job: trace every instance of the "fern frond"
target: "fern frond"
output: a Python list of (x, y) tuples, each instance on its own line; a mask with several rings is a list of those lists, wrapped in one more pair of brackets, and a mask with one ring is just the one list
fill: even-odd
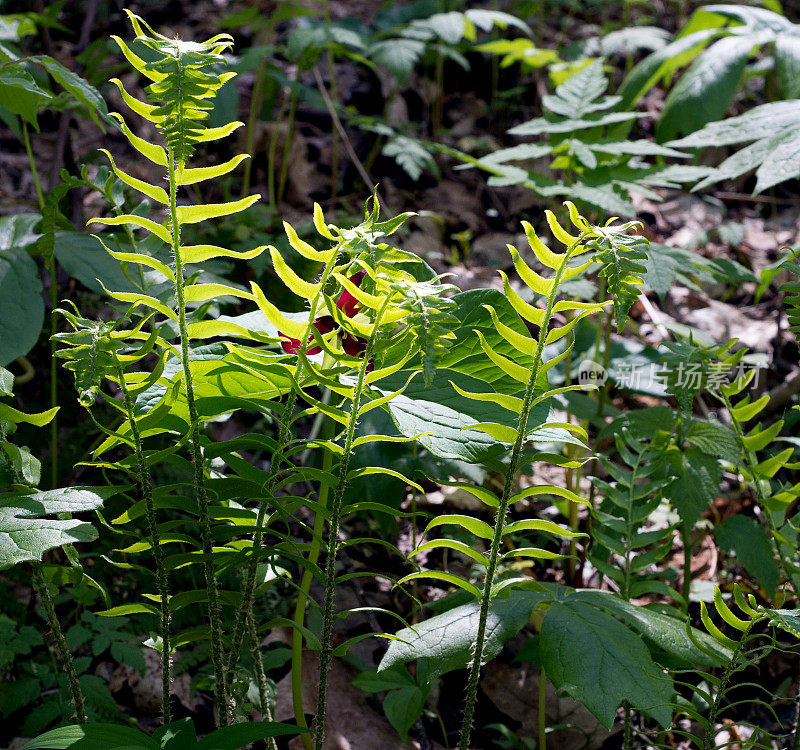
[(628, 222), (619, 226), (609, 227), (611, 219), (605, 227), (597, 228), (596, 233), (590, 244), (594, 252), (594, 260), (602, 264), (599, 275), (607, 279), (607, 288), (613, 299), (617, 330), (621, 331), (625, 325), (629, 309), (640, 293), (639, 287), (643, 284), (647, 268), (644, 264), (647, 258), (648, 241), (639, 235), (631, 235), (626, 233), (637, 226), (640, 222)]
[(201, 142), (206, 127), (203, 122), (213, 107), (213, 99), (219, 88), (234, 74), (218, 72), (214, 69), (225, 61), (221, 54), (233, 46), (233, 38), (227, 34), (220, 34), (204, 42), (194, 42), (170, 39), (156, 32), (134, 13), (126, 11), (137, 35), (136, 41), (150, 49), (157, 58), (152, 62), (145, 62), (136, 56), (121, 39), (114, 37), (122, 52), (135, 68), (153, 81), (146, 89), (148, 99), (153, 107), (148, 113), (163, 136), (173, 157), (176, 168), (182, 170), (197, 143)]
[(795, 333), (799, 344), (800, 342), (800, 264), (798, 251), (794, 251), (790, 257), (782, 264), (782, 267), (796, 276), (798, 280), (785, 282), (781, 287), (781, 291), (785, 294), (784, 303), (787, 309), (787, 316), (789, 323), (789, 330)]

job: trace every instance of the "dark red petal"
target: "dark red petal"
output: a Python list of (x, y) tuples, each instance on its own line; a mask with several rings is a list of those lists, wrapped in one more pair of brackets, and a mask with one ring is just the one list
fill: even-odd
[(367, 340), (345, 333), (342, 337), (342, 347), (346, 354), (353, 356), (362, 356), (366, 349), (367, 344)]
[[(281, 341), (281, 346), (287, 354), (294, 354), (298, 353), (301, 343), (299, 339), (289, 337), (285, 337), (287, 338)], [(281, 336), (285, 336), (286, 334), (280, 333)]]
[[(330, 316), (323, 316), (314, 320), (314, 326), (322, 336), (329, 333), (335, 328), (335, 320)], [(281, 340), (281, 345), (284, 351), (289, 354), (295, 354), (299, 353), (301, 346), (301, 340), (286, 336), (288, 335), (281, 333), (279, 334), (288, 340)], [(306, 352), (307, 355), (313, 355), (322, 351), (321, 347), (317, 346), (311, 346)], [(310, 336), (308, 342), (310, 344), (314, 337)]]
[(337, 307), (344, 312), (345, 316), (350, 317), (354, 317), (361, 308), (360, 304), (353, 295), (352, 295), (346, 290), (344, 290), (337, 301)]
[(332, 316), (321, 316), (314, 321), (314, 326), (322, 336), (328, 333), (335, 329), (336, 322)]
[(350, 278), (350, 280), (355, 286), (360, 287), (362, 282), (366, 275), (366, 272), (362, 270), (354, 274)]
[[(354, 296), (346, 290), (344, 290), (337, 301), (337, 307), (344, 312), (347, 317), (354, 317), (362, 306)], [(350, 280), (356, 287), (360, 286), (366, 274), (364, 270), (351, 275)]]

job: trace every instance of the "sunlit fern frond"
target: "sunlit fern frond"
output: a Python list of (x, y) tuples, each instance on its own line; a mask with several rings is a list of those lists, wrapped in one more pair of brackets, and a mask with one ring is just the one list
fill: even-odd
[(224, 62), (222, 54), (233, 46), (233, 38), (228, 34), (220, 34), (203, 42), (184, 41), (177, 38), (171, 39), (155, 31), (136, 14), (126, 11), (136, 34), (135, 41), (147, 48), (155, 59), (147, 62), (133, 52), (129, 46), (117, 37), (113, 37), (123, 53), (136, 70), (153, 82), (145, 89), (151, 106), (147, 108), (148, 119), (152, 120), (164, 137), (177, 169), (181, 169), (188, 160), (196, 143), (220, 137), (215, 129), (208, 129), (204, 123), (213, 107), (213, 99), (219, 88), (236, 74), (229, 72), (219, 72), (220, 64)]

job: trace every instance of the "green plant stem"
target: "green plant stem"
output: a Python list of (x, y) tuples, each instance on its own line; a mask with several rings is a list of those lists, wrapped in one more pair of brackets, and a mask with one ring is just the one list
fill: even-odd
[(274, 122), (275, 126), (270, 135), (267, 158), (267, 177), (268, 197), (270, 209), (277, 214), (277, 198), (275, 182), (275, 159), (277, 150), (278, 134), (278, 129), (277, 125), (283, 120), (284, 114), (288, 105), (288, 101), (284, 98), (279, 109), (277, 117)]
[[(245, 145), (245, 153), (253, 155), (256, 125), (259, 119), (263, 102), (264, 76), (266, 65), (266, 60), (263, 56), (259, 61), (256, 69), (247, 124), (247, 131)], [(252, 159), (245, 159), (242, 178), (241, 198), (248, 196), (250, 191), (252, 168)]]
[(180, 225), (177, 212), (177, 183), (174, 150), (170, 147), (168, 151), (169, 193), (173, 260), (175, 265), (175, 283), (182, 363), (190, 425), (190, 445), (193, 468), (193, 484), (198, 506), (203, 554), (203, 565), (206, 583), (212, 661), (215, 679), (215, 698), (220, 726), (228, 725), (230, 709), (227, 695), (223, 662), (221, 613), (219, 602), (218, 585), (212, 557), (213, 551), (209, 510), (209, 500), (205, 484), (200, 432), (200, 422), (195, 401), (193, 379), (189, 359), (189, 339), (186, 319), (183, 268), (180, 246)]
[(381, 322), (389, 303), (390, 295), (388, 295), (377, 313), (369, 339), (362, 360), (352, 398), (352, 406), (346, 429), (346, 435), (341, 459), (339, 465), (338, 478), (330, 511), (329, 532), (325, 570), (325, 596), (322, 625), (317, 706), (315, 720), (315, 750), (322, 750), (325, 730), (324, 725), (327, 692), (327, 675), (332, 656), (333, 598), (336, 580), (335, 565), (342, 503), (347, 483), (347, 476), (361, 401), (363, 394), (367, 370), (374, 348)]
[(117, 375), (122, 393), (128, 422), (130, 426), (137, 466), (137, 471), (147, 517), (156, 572), (156, 579), (160, 600), (159, 604), (160, 616), (160, 634), (162, 641), (161, 659), (162, 679), (162, 705), (163, 721), (165, 725), (171, 722), (171, 688), (172, 668), (170, 630), (169, 588), (158, 524), (149, 468), (143, 453), (141, 437), (134, 413), (134, 404), (126, 383), (122, 367), (117, 367)]
[(44, 208), (45, 202), (42, 190), (39, 176), (31, 146), (27, 124), (23, 117), (21, 119), (22, 127), (23, 141), (28, 158), (29, 164), (34, 182), (36, 192), (40, 211)]
[(637, 487), (636, 483), (638, 471), (643, 459), (643, 453), (637, 453), (636, 463), (631, 467), (632, 471), (627, 502), (627, 515), (625, 531), (624, 553), (624, 575), (620, 593), (621, 597), (628, 601), (630, 600), (631, 577), (631, 555), (633, 551), (631, 539), (635, 532), (635, 525), (632, 519), (633, 509)]
[(703, 750), (714, 750), (715, 746), (714, 735), (714, 727), (727, 686), (737, 668), (739, 657), (742, 651), (743, 646), (753, 626), (758, 620), (751, 620), (743, 632), (738, 642), (731, 658), (727, 663), (721, 680), (717, 688), (711, 708), (709, 712), (708, 723), (704, 740)]
[[(308, 728), (303, 704), (302, 671), (303, 636), (300, 627), (295, 627), (292, 634), (292, 658), (291, 681), (293, 709), (298, 726)], [(313, 577), (310, 567), (304, 570), (296, 603), (293, 620), (299, 626), (304, 626), (306, 606), (310, 596), (310, 589)], [(319, 559), (325, 523), (324, 516), (317, 511), (314, 522), (311, 546), (308, 558), (310, 564), (316, 565)], [(323, 484), (320, 488), (318, 498), (319, 506), (327, 508), (330, 484)], [(323, 457), (323, 472), (329, 473), (333, 462), (333, 452), (325, 450)], [(305, 750), (312, 750), (313, 746), (312, 736), (304, 733), (301, 737)], [(331, 437), (331, 419), (325, 419), (323, 428), (326, 439)]]
[(299, 69), (296, 76), (293, 81), (290, 93), (289, 108), (289, 112), (287, 118), (287, 131), (285, 137), (281, 163), (277, 194), (277, 200), (278, 204), (282, 200), (285, 188), (288, 172), (291, 143), (293, 136), (299, 81)]
[(626, 701), (624, 704), (624, 729), (623, 750), (633, 750), (632, 714), (630, 704)]
[(683, 547), (683, 570), (682, 593), (684, 601), (681, 606), (683, 613), (688, 615), (688, 609), (691, 586), (691, 569), (692, 553), (691, 530), (685, 523), (681, 523), (681, 532)]
[(33, 584), (42, 601), (49, 626), (51, 630), (60, 659), (68, 679), (72, 700), (75, 707), (77, 723), (83, 724), (87, 723), (84, 698), (72, 657), (62, 631), (46, 581), (40, 563), (34, 561), (32, 565), (33, 573)]
[(546, 713), (546, 691), (547, 677), (545, 667), (540, 667), (540, 675), (538, 697), (538, 750), (546, 750), (546, 730), (547, 726)]
[[(248, 629), (251, 639), (251, 650), (259, 693), (260, 710), (265, 721), (273, 721), (273, 714), (267, 687), (267, 679), (264, 667), (257, 627), (252, 608), (248, 611)], [(277, 746), (275, 738), (267, 738), (265, 742), (268, 750), (277, 750)]]
[(518, 469), (526, 434), (528, 420), (536, 384), (540, 374), (544, 347), (559, 285), (568, 261), (582, 239), (581, 237), (567, 249), (564, 258), (555, 275), (553, 286), (548, 298), (531, 367), (531, 374), (526, 387), (517, 428), (517, 436), (512, 448), (510, 462), (506, 475), (502, 495), (497, 510), (481, 600), (478, 627), (466, 694), (465, 705), (459, 737), (459, 750), (468, 750), (481, 667), (483, 658), (488, 611), (492, 597), (492, 589), (499, 556), (501, 542), (515, 475)]
[[(57, 391), (57, 372), (56, 343), (53, 337), (57, 331), (57, 322), (58, 292), (55, 257), (53, 252), (48, 252), (44, 258), (47, 271), (50, 278), (49, 293), (49, 299), (51, 308), (50, 321), (50, 382), (49, 386), (50, 408), (58, 406)], [(26, 121), (21, 118), (23, 141), (35, 187), (40, 212), (44, 211), (45, 201), (37, 168), (30, 141), (29, 133)], [(56, 414), (50, 422), (50, 447), (51, 451), (50, 478), (50, 484), (52, 488), (56, 488), (58, 484), (58, 418)]]
[[(259, 503), (253, 544), (242, 590), (242, 598), (237, 612), (232, 641), (232, 647), (227, 672), (226, 679), (236, 665), (246, 627), (247, 615), (252, 606), (258, 562), (263, 539), (263, 527), (269, 500), (274, 498), (277, 483), (284, 459), (284, 453), (289, 443), (291, 418), (298, 395), (297, 389), (292, 389), (284, 403), (279, 420), (280, 425), (277, 446), (272, 458), (272, 464), (269, 476), (265, 484), (265, 491)], [(295, 379), (299, 389), (303, 375), (303, 365), (305, 353), (322, 296), (321, 292), (314, 299), (310, 309), (308, 322), (301, 348)], [(332, 254), (331, 259), (327, 262), (320, 279), (320, 289), (324, 289), (326, 283), (336, 264), (338, 257), (338, 251)]]
[(791, 746), (791, 750), (798, 750), (800, 747), (800, 687), (799, 685), (797, 694), (795, 698), (795, 711), (794, 728)]

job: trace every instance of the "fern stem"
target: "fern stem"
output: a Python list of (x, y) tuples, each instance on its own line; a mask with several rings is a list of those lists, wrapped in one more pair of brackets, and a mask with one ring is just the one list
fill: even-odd
[(40, 212), (44, 209), (45, 201), (38, 172), (35, 161), (30, 141), (28, 128), (25, 119), (21, 117), (23, 141), (28, 159), (35, 188)]
[[(263, 102), (264, 78), (267, 58), (263, 57), (259, 61), (255, 74), (255, 79), (251, 95), (251, 101), (248, 116), (245, 146), (245, 153), (253, 155), (255, 140), (255, 130), (258, 123)], [(245, 198), (250, 191), (252, 168), (252, 159), (246, 159), (244, 165), (242, 179), (241, 198)]]
[(682, 594), (684, 601), (681, 606), (683, 613), (688, 615), (688, 610), (691, 587), (691, 579), (692, 573), (691, 569), (692, 551), (691, 530), (686, 523), (681, 523), (681, 533), (683, 548), (683, 571)]
[(547, 678), (545, 669), (542, 665), (540, 669), (538, 700), (538, 746), (539, 750), (546, 750), (546, 730), (547, 726), (546, 713), (546, 690)]
[(135, 418), (132, 399), (126, 383), (122, 367), (117, 367), (117, 375), (122, 393), (127, 419), (130, 426), (137, 466), (137, 471), (150, 532), (150, 539), (156, 570), (156, 578), (160, 600), (160, 633), (162, 641), (161, 661), (162, 677), (162, 705), (163, 721), (165, 725), (171, 723), (171, 693), (172, 665), (170, 641), (170, 620), (168, 579), (164, 562), (164, 555), (161, 543), (149, 469), (143, 453), (141, 435)]
[[(247, 623), (247, 614), (252, 607), (258, 561), (263, 541), (263, 528), (270, 499), (274, 499), (278, 479), (289, 443), (291, 418), (298, 395), (297, 389), (292, 389), (285, 402), (279, 418), (279, 430), (277, 446), (272, 458), (269, 476), (265, 484), (265, 492), (260, 500), (256, 522), (256, 530), (253, 537), (253, 544), (242, 590), (242, 599), (237, 612), (232, 641), (232, 648), (226, 674), (226, 680), (237, 662)], [(318, 294), (312, 302), (307, 325), (301, 347), (295, 378), (298, 388), (303, 376), (303, 364), (309, 338), (322, 296)], [(334, 251), (331, 258), (326, 264), (320, 279), (320, 289), (324, 289), (325, 285), (337, 262), (339, 253)]]
[(391, 294), (387, 296), (376, 315), (371, 334), (364, 352), (352, 398), (352, 404), (347, 426), (342, 456), (339, 465), (338, 478), (330, 511), (329, 530), (325, 571), (325, 595), (322, 626), (317, 707), (315, 719), (315, 750), (322, 750), (325, 730), (324, 726), (327, 692), (327, 678), (332, 656), (333, 598), (336, 580), (335, 566), (342, 502), (347, 483), (347, 476), (361, 401), (363, 394), (367, 370), (376, 341), (380, 324), (388, 306)]
[(759, 620), (751, 620), (743, 632), (734, 650), (730, 660), (727, 663), (722, 677), (713, 700), (712, 706), (709, 712), (708, 724), (704, 740), (703, 750), (714, 750), (715, 746), (714, 735), (714, 725), (716, 721), (727, 686), (738, 667), (738, 661), (745, 642), (753, 626)]
[[(303, 636), (299, 627), (294, 627), (292, 635), (292, 658), (291, 681), (293, 709), (298, 726), (308, 728), (303, 704), (302, 671)], [(308, 567), (303, 573), (294, 613), (293, 621), (299, 626), (304, 626), (307, 602), (310, 596), (310, 589), (313, 578), (312, 570)], [(324, 531), (325, 520), (323, 515), (318, 512), (315, 517), (308, 559), (310, 564), (316, 564), (319, 559)], [(324, 483), (320, 488), (318, 500), (321, 507), (327, 507), (330, 485)], [(323, 457), (323, 472), (330, 472), (333, 460), (332, 451), (325, 451)], [(313, 750), (312, 736), (304, 733), (301, 737), (305, 750)], [(325, 438), (331, 437), (331, 420), (325, 419), (323, 427)]]
[(179, 323), (181, 355), (190, 423), (190, 445), (193, 469), (193, 483), (198, 505), (203, 555), (203, 565), (207, 591), (211, 652), (215, 681), (215, 699), (220, 726), (228, 725), (230, 709), (226, 688), (223, 661), (221, 612), (219, 602), (218, 584), (214, 568), (209, 501), (205, 483), (200, 433), (200, 422), (195, 401), (193, 379), (189, 359), (189, 339), (186, 319), (183, 265), (180, 249), (180, 225), (177, 212), (177, 184), (174, 149), (170, 145), (168, 153), (169, 191), (172, 245), (175, 268), (175, 285)]
[(233, 633), (231, 650), (224, 678), (229, 680), (237, 664), (253, 603), (258, 564), (263, 543), (263, 528), (270, 499), (274, 498), (277, 481), (284, 458), (284, 453), (289, 437), (289, 426), (297, 395), (292, 391), (287, 398), (279, 419), (280, 426), (277, 447), (272, 456), (272, 464), (263, 495), (260, 499), (256, 521), (256, 530), (253, 537), (253, 542), (242, 588), (242, 598), (236, 616)]
[(287, 129), (283, 149), (276, 201), (278, 204), (282, 199), (284, 194), (285, 186), (288, 174), (289, 160), (293, 135), (296, 109), (299, 80), (299, 69), (291, 86), (290, 95), (289, 111), (287, 118)]
[(800, 687), (799, 685), (795, 701), (795, 708), (794, 727), (791, 746), (791, 750), (798, 750), (800, 747)]
[(72, 699), (76, 712), (76, 720), (78, 724), (85, 724), (87, 721), (84, 698), (75, 667), (59, 621), (56, 614), (53, 601), (48, 588), (40, 563), (35, 561), (32, 565), (33, 573), (32, 579), (34, 587), (41, 599), (49, 626), (52, 633), (59, 656), (68, 679)]
[(481, 600), (478, 627), (466, 693), (465, 704), (459, 736), (459, 750), (468, 750), (478, 686), (483, 658), (488, 611), (491, 603), (493, 582), (498, 562), (501, 542), (515, 475), (518, 470), (536, 383), (540, 374), (544, 347), (559, 285), (568, 261), (583, 237), (582, 235), (575, 243), (568, 248), (555, 275), (552, 289), (547, 299), (547, 305), (540, 328), (536, 349), (531, 367), (531, 373), (526, 387), (517, 427), (517, 435), (512, 448), (510, 463), (506, 475), (501, 499), (497, 510)]
[[(254, 666), (254, 670), (259, 692), (259, 696), (260, 710), (265, 721), (273, 721), (273, 713), (267, 686), (267, 679), (264, 667), (257, 627), (252, 608), (248, 612), (248, 630), (251, 637), (251, 650)], [(268, 750), (277, 750), (277, 745), (274, 737), (269, 737), (265, 741)]]
[(624, 727), (623, 750), (633, 750), (632, 714), (631, 708), (629, 702), (625, 701), (624, 704)]
[[(57, 373), (56, 342), (52, 337), (57, 333), (57, 319), (58, 293), (55, 258), (54, 253), (51, 251), (46, 253), (44, 260), (47, 271), (50, 278), (49, 290), (49, 299), (51, 307), (50, 324), (50, 380), (49, 384), (50, 408), (58, 406), (57, 395)], [(23, 141), (36, 191), (38, 204), (40, 212), (44, 210), (45, 202), (38, 171), (33, 153), (26, 121), (21, 117)], [(50, 422), (50, 446), (51, 452), (50, 475), (50, 486), (55, 489), (58, 485), (58, 418), (56, 414)]]

